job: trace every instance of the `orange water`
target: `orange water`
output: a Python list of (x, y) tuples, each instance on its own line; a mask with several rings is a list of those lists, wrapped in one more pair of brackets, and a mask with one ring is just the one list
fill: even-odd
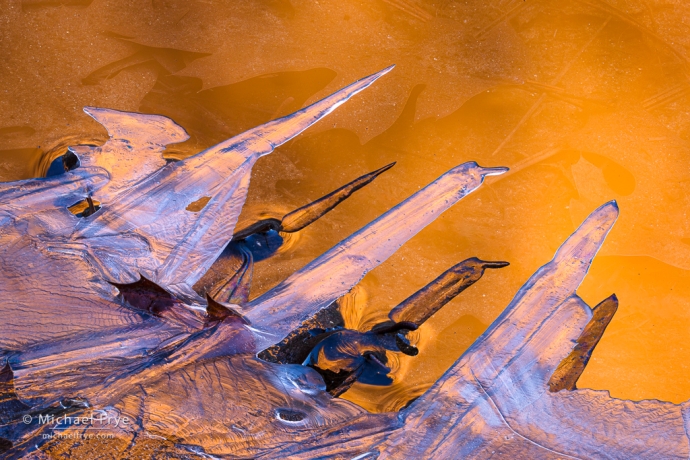
[(396, 385), (385, 389), (358, 385), (344, 396), (373, 410), (392, 409), (425, 389), (443, 373), (504, 308), (521, 285), (555, 250), (593, 208), (617, 198), (622, 213), (579, 293), (592, 306), (615, 291), (621, 303), (578, 386), (610, 390), (613, 396), (636, 399), (655, 398), (679, 402), (690, 398), (689, 370), (690, 354), (690, 221), (687, 217), (690, 170), (690, 92), (688, 62), (690, 4), (679, 0), (553, 1), (292, 0), (208, 1), (2, 0), (0, 8), (0, 178), (7, 180), (38, 176), (71, 143), (104, 141), (105, 131), (80, 111), (86, 105), (165, 114), (187, 128), (192, 140), (170, 149), (169, 156), (183, 157), (272, 118), (289, 113), (357, 79), (396, 62), (396, 69), (327, 119), (257, 163), (243, 220), (249, 222), (265, 215), (279, 216), (366, 172), (396, 160), (398, 165), (312, 226), (293, 236), (278, 257), (257, 264), (252, 294), (257, 295), (453, 166), (472, 159), (485, 166), (511, 166), (510, 174), (494, 179), (441, 217), (362, 281), (356, 292), (357, 313), (350, 324), (363, 326), (384, 318), (389, 309), (455, 263), (471, 256), (512, 262), (510, 267), (492, 272), (429, 320), (419, 332), (420, 356), (396, 361)]

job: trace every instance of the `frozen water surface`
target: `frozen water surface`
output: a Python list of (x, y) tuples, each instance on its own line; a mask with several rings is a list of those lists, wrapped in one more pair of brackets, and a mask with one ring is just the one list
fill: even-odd
[[(9, 456), (89, 458), (106, 453), (124, 458), (182, 456), (325, 457), (687, 458), (687, 331), (690, 326), (687, 192), (688, 118), (686, 4), (678, 1), (560, 2), (438, 2), (385, 0), (363, 4), (264, 0), (249, 3), (50, 1), (23, 0), (3, 5), (0, 135), (0, 289), (2, 296), (0, 339), (0, 446)], [(92, 414), (128, 417), (132, 424), (107, 427), (115, 437), (105, 441), (44, 439), (47, 428), (22, 416)], [(397, 70), (295, 139), (288, 140), (377, 78), (376, 74), (314, 104), (320, 98), (394, 61)], [(511, 167), (480, 186), (480, 165)], [(615, 197), (621, 217), (582, 280), (618, 212), (613, 203), (589, 212)], [(483, 274), (475, 257), (511, 266)], [(584, 219), (583, 223), (549, 264), (537, 270)]]

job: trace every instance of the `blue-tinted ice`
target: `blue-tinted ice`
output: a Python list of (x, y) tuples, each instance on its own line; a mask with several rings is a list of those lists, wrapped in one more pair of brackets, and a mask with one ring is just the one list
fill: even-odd
[[(80, 158), (80, 167), (48, 178), (0, 184), (0, 313), (0, 353), (5, 363), (0, 378), (0, 446), (8, 457), (25, 457), (39, 447), (62, 449), (79, 458), (94, 456), (100, 447), (92, 441), (44, 439), (54, 426), (38, 422), (41, 414), (65, 415), (106, 414), (130, 422), (104, 427), (117, 438), (108, 447), (120, 458), (140, 456), (152, 446), (192, 457), (343, 458), (653, 458), (688, 458), (689, 406), (653, 401), (634, 402), (613, 399), (605, 392), (586, 390), (549, 392), (549, 379), (592, 317), (591, 309), (575, 293), (619, 213), (616, 203), (608, 203), (593, 212), (547, 264), (531, 277), (498, 319), (430, 390), (399, 413), (371, 414), (350, 402), (329, 396), (322, 377), (314, 369), (296, 364), (274, 364), (256, 358), (256, 354), (277, 343), (353, 288), (369, 272), (452, 205), (482, 185), (485, 176), (504, 173), (505, 168), (485, 168), (471, 162), (457, 166), (287, 278), (284, 282), (249, 303), (244, 291), (252, 254), (237, 245), (236, 264), (213, 268), (232, 239), (255, 161), (313, 124), (390, 70), (386, 69), (361, 80), (296, 113), (258, 127), (182, 161), (167, 164), (161, 154), (166, 145), (186, 140), (186, 131), (165, 117), (87, 107), (86, 112), (105, 126), (112, 138), (101, 147), (75, 146), (71, 151)], [(240, 278), (210, 294), (224, 293), (217, 301), (203, 295), (204, 277), (210, 271)], [(254, 231), (298, 229), (305, 221), (293, 217), (261, 224)], [(84, 217), (76, 217), (67, 207), (93, 196), (102, 206)], [(392, 320), (427, 317), (439, 308), (431, 301), (425, 314), (401, 307), (391, 314)], [(333, 206), (317, 204), (307, 220)], [(68, 433), (85, 432), (89, 427), (64, 427)], [(347, 189), (334, 202), (355, 191)]]

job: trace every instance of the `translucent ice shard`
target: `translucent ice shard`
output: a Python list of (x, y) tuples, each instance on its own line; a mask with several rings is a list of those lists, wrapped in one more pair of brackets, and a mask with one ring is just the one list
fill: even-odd
[(348, 198), (356, 191), (369, 184), (378, 176), (392, 167), (396, 163), (392, 163), (357, 178), (334, 191), (285, 215), (281, 220), (275, 219), (265, 219), (240, 230), (235, 233), (233, 240), (239, 240), (244, 239), (254, 234), (265, 232), (269, 230), (281, 231), (287, 233), (296, 232), (311, 224), (332, 210), (343, 201)]
[(281, 223), (281, 229), (285, 232), (295, 232), (302, 229), (333, 209), (340, 203), (349, 197), (355, 192), (368, 184), (381, 174), (395, 165), (394, 162), (383, 167), (364, 175), (323, 197), (284, 216)]
[(566, 357), (592, 316), (591, 310), (575, 293), (593, 258), (618, 215), (616, 203), (608, 203), (595, 211), (561, 247), (552, 261), (541, 268), (526, 283), (503, 313), (446, 374), (424, 395), (403, 412), (406, 426), (414, 427), (390, 438), (381, 446), (386, 458), (400, 456), (484, 458), (491, 452), (515, 458), (685, 458), (688, 454), (688, 443), (680, 406), (656, 401), (633, 402), (610, 398), (607, 393), (588, 390), (549, 392), (549, 379), (561, 360)]
[(403, 301), (389, 313), (389, 318), (395, 322), (409, 322), (420, 325), (456, 296), (480, 279), (486, 268), (501, 268), (507, 266), (507, 262), (482, 261), (476, 258), (471, 258), (457, 264), (446, 271), (422, 289)]
[[(47, 398), (53, 377), (69, 372), (72, 363), (136, 357), (202, 327), (203, 322), (177, 320), (178, 309), (161, 312), (133, 308), (114, 286), (137, 282), (142, 276), (176, 296), (179, 305), (185, 294), (204, 303), (185, 283), (168, 285), (159, 280), (177, 276), (192, 281), (203, 272), (229, 240), (243, 202), (253, 161), (306, 128), (387, 72), (390, 68), (354, 84), (294, 114), (251, 130), (185, 161), (164, 166), (160, 154), (165, 145), (186, 139), (184, 130), (165, 117), (88, 108), (89, 113), (106, 127), (112, 138), (102, 147), (77, 146), (73, 150), (83, 157), (81, 167), (57, 176), (0, 184), (0, 261), (0, 294), (6, 299), (1, 310), (5, 320), (0, 337), (0, 357), (17, 352), (13, 359), (26, 365), (17, 371), (22, 381), (35, 382), (26, 376), (33, 373), (43, 386), (29, 382), (23, 390), (32, 387)], [(90, 196), (101, 199), (102, 208), (88, 217), (78, 218), (66, 208)], [(63, 378), (63, 391), (75, 385), (94, 386), (97, 375), (90, 379)], [(188, 210), (190, 204), (209, 194), (215, 197), (198, 210)], [(236, 295), (246, 297), (244, 281)], [(168, 271), (160, 268), (168, 260)], [(135, 159), (139, 167), (130, 166)]]
[[(301, 132), (326, 115), (389, 71), (390, 67), (363, 79), (306, 108), (248, 131), (182, 161), (168, 164), (121, 193), (113, 203), (104, 203), (104, 209), (80, 223), (72, 238), (79, 240), (88, 240), (91, 248), (90, 257), (101, 261), (100, 267), (115, 281), (123, 283), (136, 281), (134, 269), (191, 303), (204, 303), (191, 288), (206, 271), (231, 239), (238, 216), (245, 200), (252, 167), (256, 160)], [(130, 244), (125, 251), (113, 252), (110, 248), (122, 245), (124, 235), (128, 235)], [(204, 199), (205, 206), (196, 212), (188, 210), (189, 205)], [(158, 137), (158, 124), (153, 129)], [(170, 141), (166, 137), (158, 143)]]
[(369, 271), (385, 260), (407, 241), (451, 206), (481, 185), (485, 176), (504, 173), (507, 168), (483, 168), (472, 161), (453, 168), (435, 181), (340, 243), (263, 295), (249, 303), (247, 316), (251, 318), (253, 326), (262, 331), (258, 347), (272, 345), (279, 342), (305, 320), (346, 293)]
[(552, 375), (549, 384), (550, 391), (555, 392), (565, 389), (570, 390), (575, 390), (577, 381), (584, 370), (591, 356), (592, 352), (603, 335), (607, 327), (617, 310), (618, 306), (618, 299), (614, 294), (593, 308), (593, 316), (582, 332), (573, 351), (562, 361)]
[(345, 392), (357, 381), (371, 385), (389, 385), (394, 382), (389, 373), (387, 351), (416, 356), (420, 351), (410, 343), (407, 333), (416, 330), (448, 302), (481, 278), (486, 268), (499, 268), (507, 266), (508, 262), (491, 262), (483, 261), (475, 257), (463, 261), (450, 268), (430, 283), (402, 302), (389, 313), (390, 321), (377, 324), (374, 328), (366, 332), (347, 329), (328, 328), (329, 317), (324, 318), (320, 334), (312, 327), (307, 334), (300, 334), (303, 328), (291, 334), (274, 349), (269, 347), (266, 354), (261, 354), (262, 359), (289, 354), (293, 356), (297, 355), (301, 347), (310, 347), (311, 352), (298, 362), (313, 367), (323, 376), (327, 389), (332, 395), (337, 396)]
[(261, 220), (236, 231), (230, 243), (212, 265), (193, 287), (198, 294), (207, 293), (219, 301), (245, 304), (248, 300), (254, 260), (260, 260), (271, 255), (282, 245), (284, 240), (280, 233), (292, 233), (303, 229), (328, 213), (358, 190), (372, 182), (378, 176), (394, 165), (390, 164), (377, 170), (361, 176), (330, 193), (308, 204), (286, 214), (282, 219), (270, 218)]
[[(292, 115), (260, 126), (186, 160), (165, 165), (159, 155), (167, 144), (184, 140), (186, 132), (165, 117), (87, 108), (108, 130), (112, 138), (102, 147), (76, 146), (73, 151), (82, 157), (82, 166), (47, 178), (0, 184), (0, 442), (2, 458), (22, 458), (50, 442), (78, 458), (83, 447), (97, 453), (98, 444), (75, 436), (53, 442), (44, 437), (52, 428), (26, 419), (41, 414), (88, 414), (91, 410), (128, 416), (133, 425), (115, 430), (123, 455), (152, 448), (151, 438), (179, 456), (411, 458), (689, 458), (690, 402), (679, 405), (657, 401), (621, 401), (601, 391), (571, 390), (617, 306), (612, 297), (593, 310), (575, 294), (619, 212), (614, 201), (595, 210), (547, 263), (529, 279), (498, 319), (425, 394), (398, 413), (370, 414), (353, 404), (327, 395), (327, 382), (311, 368), (293, 364), (267, 363), (255, 354), (324, 312), (371, 270), (452, 205), (481, 185), (485, 175), (504, 173), (505, 168), (483, 168), (472, 162), (455, 168), (340, 243), (256, 300), (246, 303), (251, 275), (251, 253), (236, 259), (236, 275), (215, 286), (220, 301), (205, 299), (192, 290), (230, 240), (245, 197), (253, 162), (303, 130), (385, 73), (384, 69)], [(505, 265), (472, 260), (446, 273), (392, 311), (391, 321), (370, 332), (368, 338), (418, 326), (458, 292), (478, 278), (483, 269)], [(298, 230), (381, 172), (377, 171), (286, 217), (283, 230)], [(329, 353), (329, 369), (357, 372), (363, 354), (380, 349), (382, 343), (360, 341), (354, 352), (338, 346), (355, 343), (348, 336)], [(103, 206), (78, 217), (67, 210), (77, 201), (92, 199)], [(390, 334), (382, 347), (412, 354), (417, 350)], [(381, 362), (379, 375), (389, 368)], [(238, 300), (243, 306), (222, 303)]]
[[(179, 300), (149, 280), (119, 286), (124, 303), (119, 304), (110, 298), (94, 267), (84, 262), (77, 244), (59, 234), (47, 236), (20, 232), (25, 218), (19, 215), (1, 236), (5, 252), (1, 288), (6, 295), (1, 311), (11, 320), (3, 326), (2, 358), (16, 361), (17, 367), (4, 364), (0, 385), (0, 448), (11, 458), (19, 458), (45, 442), (46, 427), (22, 422), (24, 415), (47, 413), (88, 414), (87, 410), (110, 411), (133, 420), (133, 425), (115, 432), (130, 448), (147, 441), (136, 434), (145, 432), (181, 453), (251, 457), (321, 458), (338, 456), (392, 458), (485, 458), (498, 455), (509, 458), (684, 458), (688, 456), (688, 406), (654, 401), (621, 401), (591, 390), (549, 392), (549, 383), (562, 360), (572, 353), (575, 341), (594, 343), (600, 336), (611, 309), (596, 308), (602, 323), (575, 292), (619, 213), (615, 203), (608, 203), (591, 214), (549, 262), (532, 276), (497, 320), (431, 389), (398, 414), (370, 414), (349, 402), (329, 397), (322, 377), (303, 366), (266, 363), (253, 356), (257, 350), (343, 292), (449, 206), (480, 185), (485, 174), (503, 172), (467, 163), (450, 171), (289, 278), (282, 286), (251, 303), (247, 314), (212, 302), (207, 316), (184, 310)], [(461, 284), (471, 282), (487, 264), (471, 261), (467, 276), (440, 277), (432, 283), (432, 292), (453, 295)], [(437, 309), (433, 301), (430, 310), (411, 308), (431, 293), (423, 290), (395, 311), (394, 318), (419, 322)], [(58, 311), (45, 307), (53, 296), (20, 281), (26, 272), (38, 286), (59, 286), (60, 298), (75, 302)], [(50, 260), (51, 271), (25, 272), (22, 260)], [(76, 443), (66, 438), (64, 448), (76, 452), (91, 442)], [(93, 293), (79, 288), (89, 278)], [(31, 329), (41, 340), (25, 340)], [(31, 242), (40, 241), (46, 248), (35, 249)]]

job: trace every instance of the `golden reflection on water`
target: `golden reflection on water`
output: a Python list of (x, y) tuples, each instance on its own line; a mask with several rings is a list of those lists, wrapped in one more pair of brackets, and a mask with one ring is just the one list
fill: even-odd
[(690, 329), (690, 221), (687, 217), (690, 145), (687, 19), (690, 5), (679, 0), (561, 1), (507, 0), (484, 1), (354, 0), (325, 1), (267, 0), (217, 2), (206, 0), (107, 1), (103, 0), (3, 0), (0, 29), (0, 179), (11, 180), (40, 175), (71, 143), (104, 141), (106, 132), (80, 110), (87, 105), (164, 114), (186, 127), (192, 139), (167, 151), (179, 159), (260, 123), (291, 112), (359, 78), (396, 62), (397, 69), (325, 120), (257, 164), (242, 221), (282, 215), (371, 170), (396, 160), (398, 165), (299, 235), (299, 242), (256, 266), (252, 295), (259, 294), (454, 165), (473, 159), (485, 166), (507, 165), (512, 169), (454, 207), (363, 280), (350, 301), (360, 310), (349, 321), (360, 326), (382, 319), (392, 307), (452, 265), (468, 257), (511, 261), (511, 267), (487, 272), (483, 279), (435, 315), (418, 333), (420, 356), (399, 357), (397, 383), (388, 389), (358, 385), (344, 396), (374, 411), (399, 407), (401, 394), (416, 395), (435, 381), (497, 316), (528, 277), (547, 260), (589, 212), (611, 198), (619, 201), (622, 214), (579, 293), (592, 306), (615, 291), (621, 304), (578, 386), (609, 390), (616, 397), (636, 399), (655, 398), (679, 402), (689, 398)]

